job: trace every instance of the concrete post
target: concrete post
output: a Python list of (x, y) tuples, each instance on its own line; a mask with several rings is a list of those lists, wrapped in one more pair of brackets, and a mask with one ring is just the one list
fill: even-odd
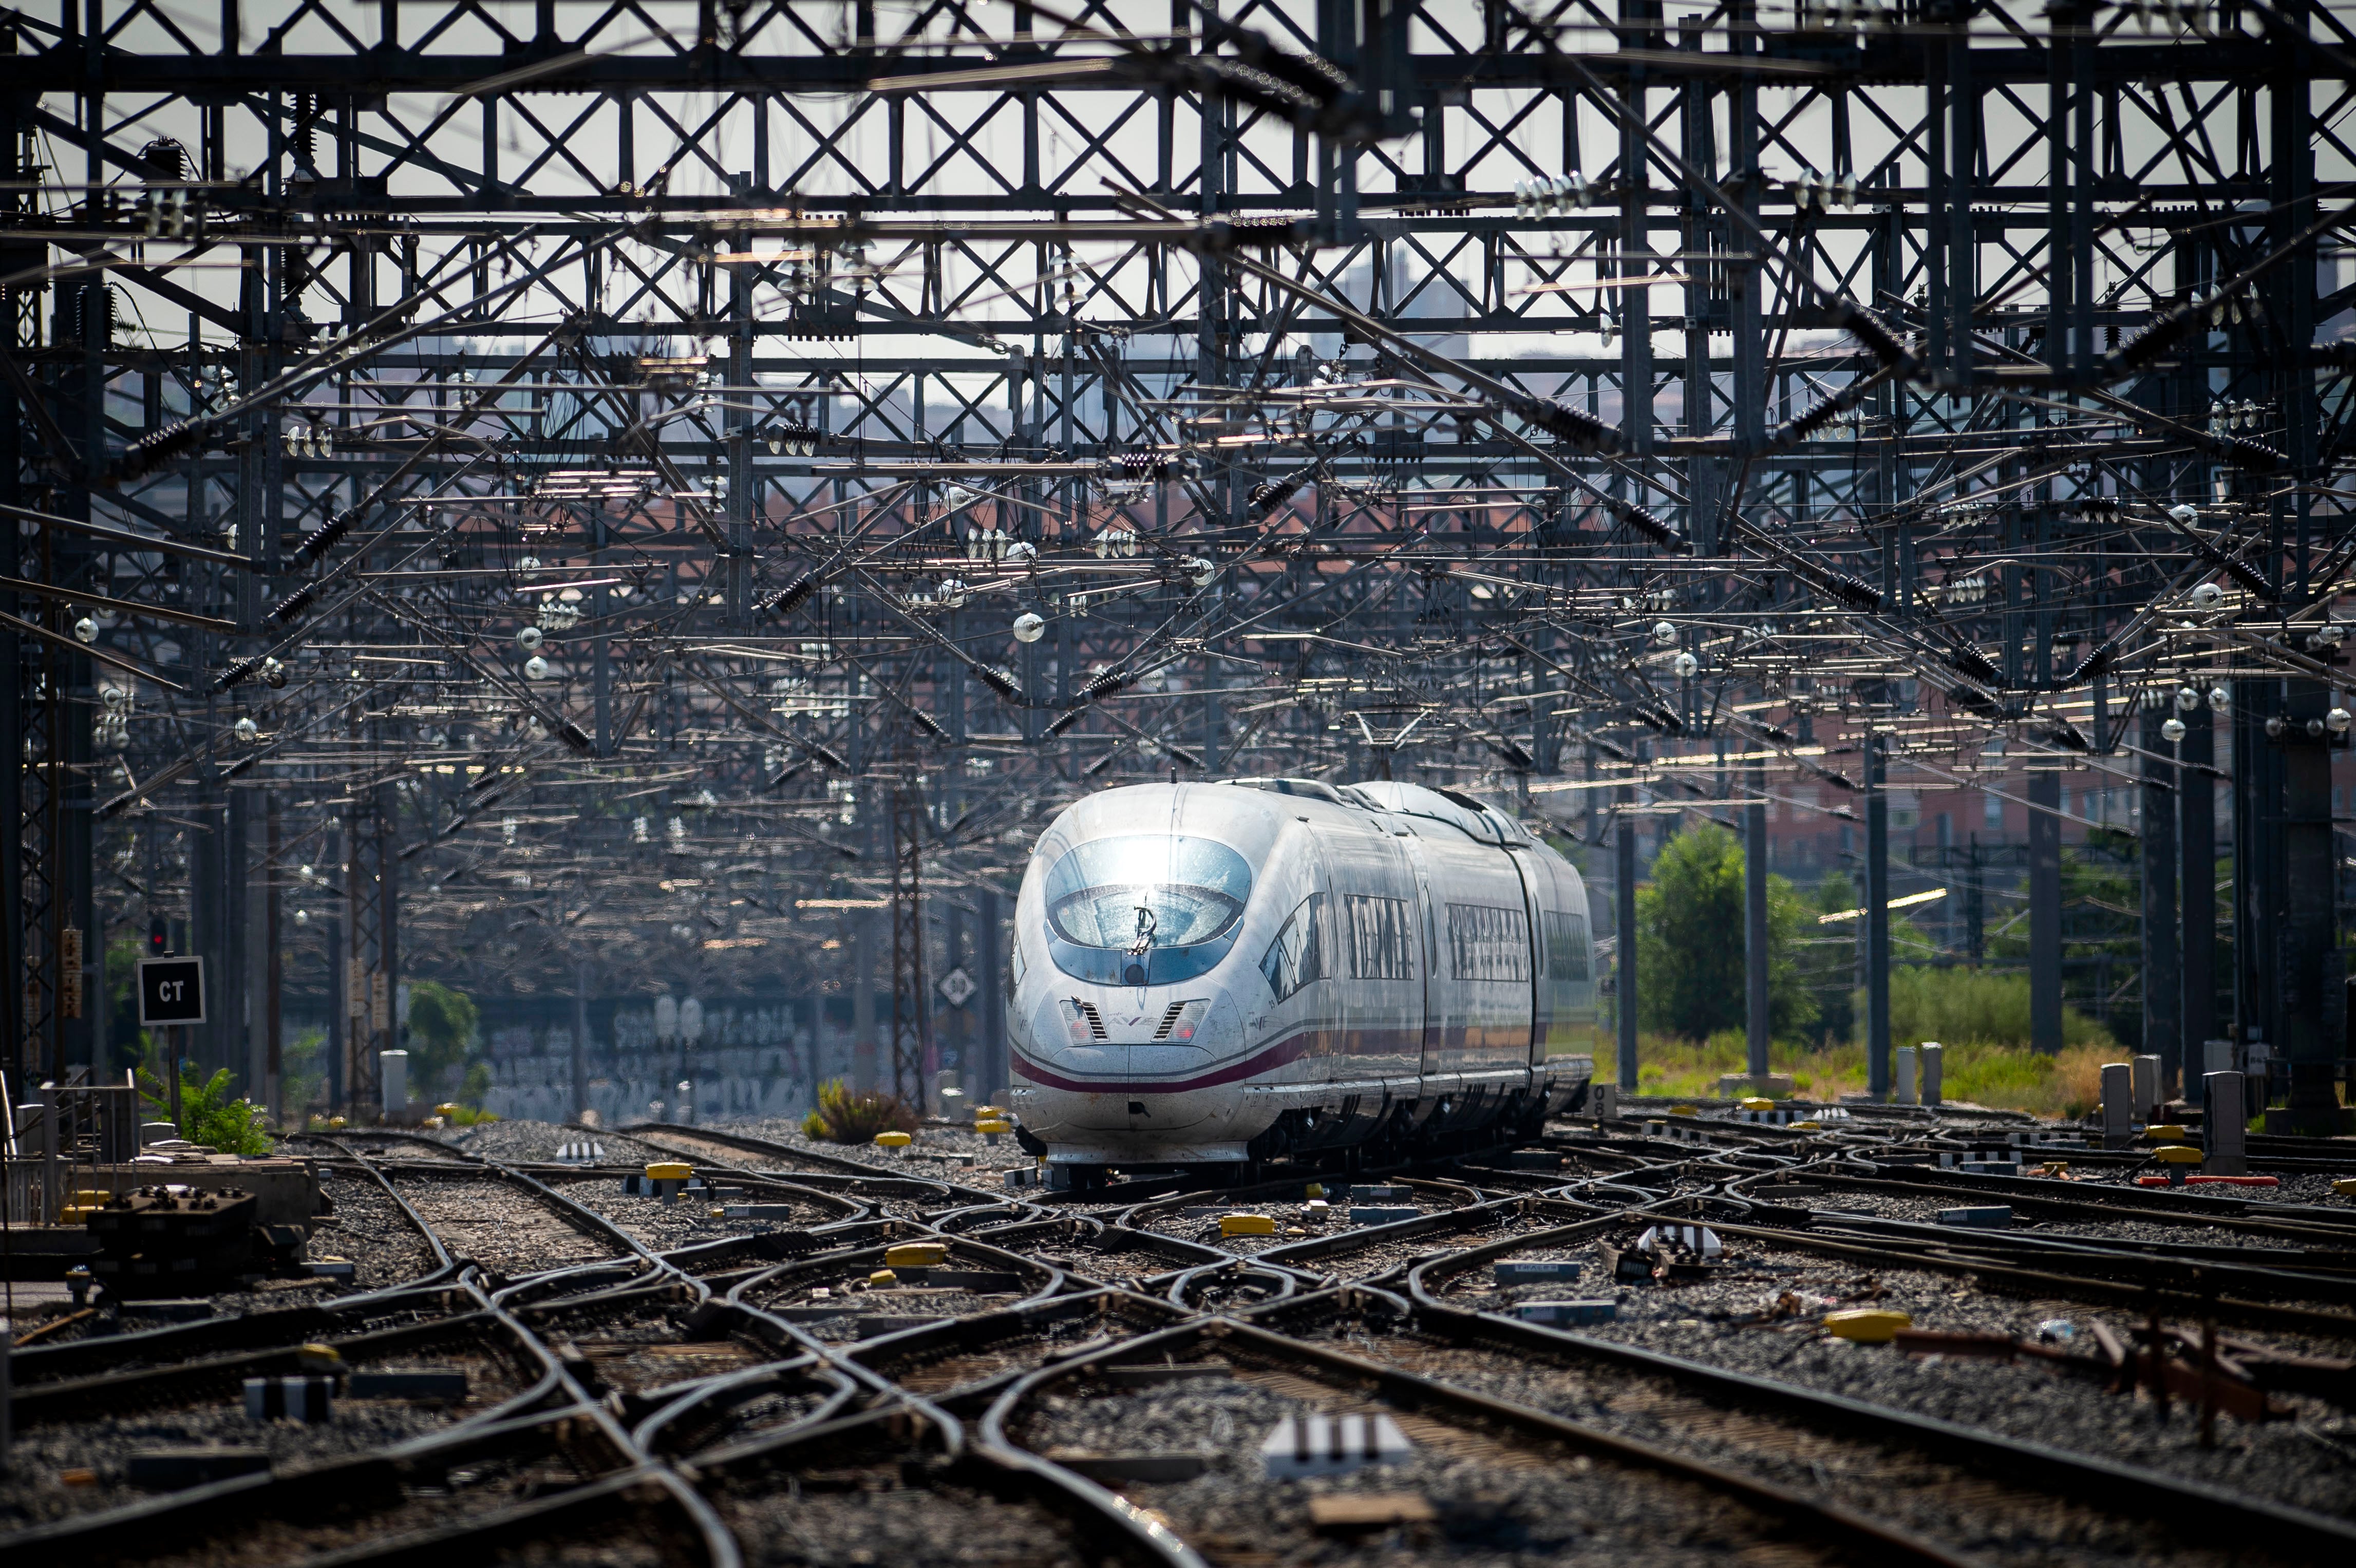
[(2138, 1054), (2132, 1059), (2133, 1079), (2133, 1101), (2136, 1119), (2148, 1123), (2156, 1119), (2156, 1112), (2162, 1101), (2162, 1058), (2157, 1054)]
[(1918, 1083), (1918, 1056), (1914, 1047), (1901, 1047), (1895, 1050), (1895, 1086), (1892, 1101), (1897, 1104), (1909, 1104), (1917, 1103)]
[(1921, 1089), (1921, 1104), (1934, 1107), (1943, 1104), (1943, 1046), (1937, 1042), (1923, 1042), (1920, 1048), (1922, 1068)]
[(2204, 1113), (2202, 1133), (2203, 1171), (2214, 1175), (2247, 1175), (2244, 1089), (2243, 1074), (2231, 1070), (2208, 1072), (2203, 1080)]
[(2133, 1070), (2129, 1062), (2104, 1063), (2101, 1069), (2101, 1102), (2104, 1148), (2116, 1149), (2128, 1147), (2133, 1140)]

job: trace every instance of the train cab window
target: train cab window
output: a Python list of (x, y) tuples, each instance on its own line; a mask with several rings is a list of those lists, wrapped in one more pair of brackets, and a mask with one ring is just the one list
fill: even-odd
[(1543, 917), (1546, 940), (1546, 970), (1548, 978), (1558, 983), (1583, 984), (1591, 980), (1586, 917), (1572, 912), (1547, 912)]
[(1304, 899), (1284, 923), (1261, 959), (1259, 966), (1277, 1001), (1284, 1000), (1309, 984), (1328, 976), (1327, 895), (1316, 892)]
[(1204, 973), (1222, 956), (1251, 893), (1252, 871), (1240, 854), (1225, 844), (1192, 835), (1125, 835), (1085, 842), (1069, 850), (1048, 872), (1044, 887), (1052, 953), (1059, 967), (1077, 977), (1110, 984), (1165, 984)]

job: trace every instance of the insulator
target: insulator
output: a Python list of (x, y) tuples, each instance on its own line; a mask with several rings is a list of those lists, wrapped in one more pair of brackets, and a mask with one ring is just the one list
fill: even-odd
[(1254, 485), (1248, 495), (1255, 518), (1265, 520), (1291, 499), (1294, 494), (1313, 476), (1313, 468), (1304, 467), (1283, 475)]
[(977, 665), (970, 667), (973, 674), (986, 685), (1010, 701), (1020, 700), (1022, 694), (1021, 688), (1011, 677), (991, 666)]
[(230, 780), (239, 777), (250, 771), (261, 761), (264, 753), (260, 752), (252, 752), (240, 758), (225, 770), (223, 777)]
[(1044, 732), (1047, 737), (1060, 737), (1076, 724), (1086, 714), (1086, 706), (1075, 706), (1059, 716), (1047, 726)]
[(1854, 300), (1842, 303), (1839, 324), (1886, 368), (1909, 377), (1920, 367), (1916, 357), (1901, 344), (1883, 321)]
[(2225, 557), (2220, 552), (2216, 552), (2216, 563), (2246, 590), (2269, 602), (2277, 601), (2280, 596), (2273, 582), (2261, 571), (2246, 561)]
[(1843, 400), (1837, 395), (1824, 399), (1770, 433), (1767, 443), (1773, 447), (1786, 447), (1798, 443), (1817, 430), (1831, 422), (1845, 411)]
[(1609, 499), (1604, 505), (1615, 518), (1644, 536), (1657, 547), (1672, 553), (1691, 553), (1691, 542), (1668, 524), (1643, 507), (1622, 499)]
[(2228, 435), (2201, 435), (2195, 443), (2212, 455), (2244, 470), (2258, 473), (2273, 473), (2282, 468), (2286, 461), (2283, 453), (2260, 443)]
[(575, 754), (584, 756), (592, 755), (594, 749), (593, 741), (576, 721), (568, 719), (558, 727), (558, 738)]
[(315, 563), (350, 530), (355, 521), (355, 513), (349, 509), (332, 515), (305, 538), (296, 551), (298, 560), (304, 565)]
[(810, 456), (825, 436), (818, 429), (797, 421), (782, 421), (766, 427), (765, 433), (766, 440), (773, 454), (781, 453), (798, 456)]
[(271, 619), (283, 624), (290, 622), (306, 607), (318, 594), (322, 585), (316, 581), (301, 585), (280, 600), (270, 611)]
[(804, 570), (785, 586), (763, 600), (758, 607), (761, 613), (781, 618), (791, 613), (822, 584), (824, 579), (817, 568)]
[(841, 756), (822, 742), (813, 740), (804, 741), (808, 752), (828, 767), (839, 772), (849, 772), (848, 764)]
[(2106, 639), (2089, 651), (2065, 678), (2065, 685), (2074, 686), (2087, 683), (2105, 673), (2115, 664), (2120, 649), (2115, 638)]
[(2085, 735), (2073, 725), (2066, 721), (2056, 721), (2044, 731), (2046, 740), (2064, 750), (2082, 752), (2090, 752), (2090, 744)]
[(1783, 744), (1796, 744), (1796, 736), (1780, 725), (1768, 724), (1761, 727), (1761, 734), (1770, 741)]
[(1631, 710), (1638, 721), (1659, 733), (1670, 735), (1682, 735), (1686, 729), (1681, 719), (1670, 709), (1654, 704), (1637, 705)]
[(213, 689), (217, 691), (226, 690), (249, 679), (262, 668), (267, 656), (258, 655), (237, 661), (223, 671), (214, 681)]
[(1170, 464), (1168, 457), (1159, 453), (1145, 452), (1119, 453), (1108, 460), (1108, 467), (1121, 479), (1132, 482), (1157, 480), (1167, 477)]
[(2002, 675), (1997, 666), (1976, 648), (1966, 645), (1958, 645), (1944, 651), (1940, 656), (1943, 661), (1960, 673), (1985, 685), (1997, 686), (2001, 684)]
[(2215, 302), (2193, 298), (2158, 317), (2106, 357), (2105, 379), (2115, 380), (2146, 368), (2169, 349), (2184, 335), (2197, 326), (2208, 315)]
[(920, 729), (936, 739), (946, 741), (950, 739), (948, 731), (926, 711), (919, 708), (911, 707), (908, 710), (915, 724)]
[(1116, 668), (1104, 671), (1091, 677), (1083, 687), (1078, 700), (1086, 702), (1116, 693), (1130, 684), (1133, 677), (1130, 672), (1124, 669)]
[(1879, 612), (1882, 603), (1881, 592), (1859, 578), (1825, 567), (1810, 565), (1802, 573), (1813, 585), (1830, 594), (1849, 608), (1865, 612)]
[(1600, 419), (1555, 400), (1531, 399), (1515, 405), (1512, 411), (1522, 420), (1546, 431), (1580, 453), (1612, 454), (1622, 450), (1620, 432)]
[(111, 470), (110, 477), (118, 483), (149, 475), (175, 458), (193, 449), (205, 435), (206, 426), (198, 421), (184, 420), (144, 436), (131, 445)]

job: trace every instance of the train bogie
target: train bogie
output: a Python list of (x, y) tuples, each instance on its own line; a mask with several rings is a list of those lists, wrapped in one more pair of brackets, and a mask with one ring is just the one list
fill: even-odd
[(1574, 868), (1502, 814), (1459, 795), (1387, 783), (1339, 789), (1309, 780), (1140, 785), (1106, 791), (1068, 807), (1040, 837), (1019, 895), (1010, 1015), (1013, 1110), (1052, 1163), (1085, 1167), (1231, 1163), (1396, 1138), (1404, 1144), (1476, 1136), (1504, 1122), (1529, 1122), (1585, 1087), (1594, 1019), (1584, 889)]

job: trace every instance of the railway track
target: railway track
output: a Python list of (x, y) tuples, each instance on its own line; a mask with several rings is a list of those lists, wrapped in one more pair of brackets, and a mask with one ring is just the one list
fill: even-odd
[[(648, 1125), (596, 1135), (598, 1162), (554, 1158), (579, 1130), (515, 1131), (487, 1153), (421, 1134), (314, 1142), (378, 1286), (148, 1332), (60, 1342), (18, 1353), (18, 1474), (0, 1485), (0, 1545), (14, 1563), (379, 1563), (532, 1549), (547, 1562), (1106, 1563), (1245, 1568), (1304, 1560), (1469, 1563), (1589, 1551), (1644, 1563), (1730, 1554), (1795, 1563), (2302, 1563), (2356, 1555), (2356, 1430), (2330, 1398), (2356, 1346), (2356, 1209), (2018, 1179), (2015, 1228), (1968, 1233), (1932, 1222), (1939, 1205), (1985, 1198), (1985, 1179), (1902, 1161), (1938, 1136), (1912, 1118), (1885, 1118), (1827, 1141), (1718, 1125), (1710, 1141), (1564, 1125), (1537, 1147), (1328, 1186), (1319, 1219), (1304, 1175), (1241, 1189), (1114, 1180), (1084, 1196), (994, 1190), (946, 1168), (905, 1170), (723, 1128)], [(2323, 1371), (2271, 1394), (2273, 1420), (2198, 1416), (2086, 1376), (2093, 1346), (2125, 1342), (2131, 1364), (2156, 1311), (2164, 1348), (2212, 1328), (2240, 1355)], [(292, 1371), (321, 1342), (354, 1365), (464, 1368), (470, 1393), (453, 1406), (346, 1411), (326, 1427), (251, 1425), (234, 1404), (243, 1377)], [(1284, 1419), (1343, 1413), (1387, 1414), (1408, 1453), (1314, 1485), (1267, 1474), (1258, 1445)], [(2066, 1321), (2064, 1349), (1984, 1360), (1829, 1340), (1820, 1320), (1846, 1306), (1906, 1307), (1927, 1329), (2023, 1339)], [(149, 1494), (126, 1484), (121, 1458), (165, 1428), (263, 1450), (267, 1468), (209, 1486)], [(1629, 1286), (1609, 1276), (1609, 1253), (1658, 1222), (1708, 1225), (1724, 1252), (1706, 1278)], [(1520, 1321), (1519, 1303), (1547, 1294), (1611, 1298), (1615, 1320), (1570, 1329)], [(639, 1161), (685, 1157), (707, 1183), (670, 1205), (624, 1191)], [(1497, 1282), (1496, 1263), (1546, 1258), (1580, 1272), (1550, 1288)], [(1275, 1235), (1223, 1235), (1221, 1217), (1267, 1211)], [(939, 1252), (886, 1277), (894, 1247)], [(41, 1486), (82, 1456), (91, 1482)]]

